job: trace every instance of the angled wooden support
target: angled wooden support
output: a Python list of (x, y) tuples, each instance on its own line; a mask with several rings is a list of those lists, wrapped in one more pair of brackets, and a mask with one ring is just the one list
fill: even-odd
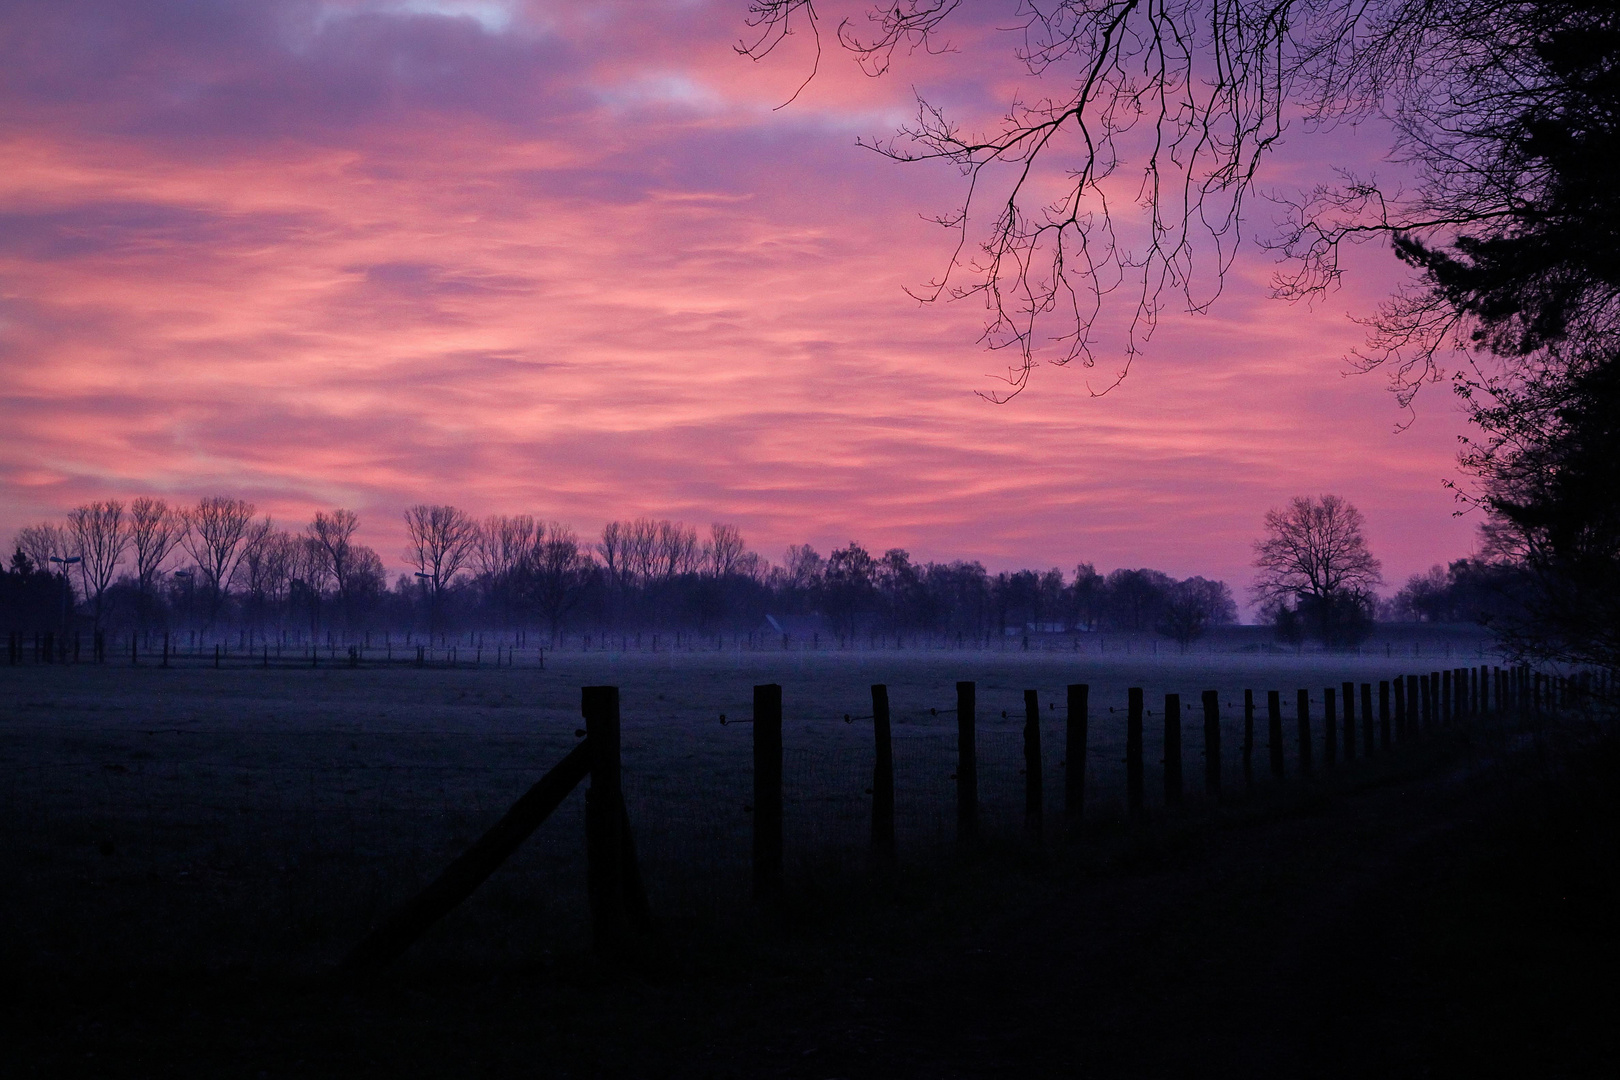
[(340, 966), (351, 971), (376, 970), (390, 963), (478, 887), (546, 820), (589, 772), (592, 748), (588, 739), (578, 745), (524, 794), (494, 826), (452, 863), (437, 878), (379, 926), (348, 954)]

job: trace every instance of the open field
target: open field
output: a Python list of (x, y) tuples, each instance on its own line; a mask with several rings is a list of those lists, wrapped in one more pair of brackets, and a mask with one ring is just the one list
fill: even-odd
[[(1046, 654), (895, 653), (552, 658), (546, 670), (0, 668), (0, 841), (7, 867), (0, 955), (31, 991), (7, 1016), (5, 1038), (22, 1075), (290, 1075), (846, 1076), (1437, 1075), (1513, 1062), (1571, 1068), (1607, 1047), (1601, 999), (1575, 991), (1613, 961), (1614, 760), (1548, 757), (1512, 725), (1420, 740), (1404, 750), (1211, 812), (1201, 805), (1201, 722), (1184, 716), (1189, 808), (1128, 829), (1120, 824), (1124, 689), (1146, 689), (1147, 793), (1157, 803), (1161, 695), (1221, 689), (1227, 788), (1240, 792), (1241, 689), (1284, 691), (1289, 777), (1294, 770), (1292, 692), (1400, 674), (1385, 658), (1262, 655), (1081, 659)], [(642, 965), (624, 969), (588, 957), (579, 794), (474, 895), (382, 978), (363, 986), (328, 983), (321, 975), (372, 923), (437, 871), (573, 744), (582, 684), (622, 687), (627, 798), (663, 943)], [(1022, 690), (1059, 706), (1044, 716), (1049, 830), (1059, 818), (1062, 686), (1076, 680), (1092, 685), (1087, 844), (1041, 859), (1019, 839)], [(747, 715), (753, 684), (784, 685), (790, 906), (785, 923), (762, 920), (747, 904), (750, 727), (717, 722)], [(902, 875), (892, 894), (871, 892), (864, 871), (870, 731), (862, 722), (871, 681), (886, 682), (894, 705)], [(986, 847), (971, 857), (950, 846), (954, 721), (942, 715), (959, 677), (978, 682)]]
[[(1062, 809), (1064, 685), (1088, 682), (1092, 698), (1086, 820), (1115, 822), (1124, 815), (1124, 709), (1127, 686), (1144, 687), (1148, 807), (1161, 806), (1162, 695), (1182, 694), (1186, 788), (1195, 804), (1202, 787), (1200, 690), (1222, 691), (1222, 766), (1228, 790), (1241, 790), (1242, 689), (1254, 689), (1260, 702), (1254, 769), (1266, 775), (1264, 691), (1283, 690), (1288, 767), (1295, 770), (1294, 690), (1311, 689), (1320, 754), (1322, 688), (1401, 674), (1399, 663), (1380, 656), (1171, 654), (1107, 657), (967, 652), (555, 654), (546, 668), (225, 669), (105, 666), (17, 667), (0, 674), (0, 760), (9, 778), (1, 799), (11, 864), (22, 867), (20, 902), (40, 908), (14, 924), (31, 928), (30, 948), (137, 964), (179, 944), (162, 925), (191, 924), (185, 947), (206, 963), (320, 968), (446, 864), (574, 744), (581, 685), (614, 684), (622, 689), (626, 797), (654, 910), (669, 917), (719, 917), (747, 905), (751, 783), (751, 727), (719, 720), (748, 718), (753, 684), (783, 685), (787, 856), (790, 878), (835, 878), (861, 866), (868, 834), (872, 756), (869, 684), (887, 683), (893, 711), (898, 839), (902, 860), (928, 863), (948, 848), (954, 823), (955, 680), (977, 682), (981, 816), (988, 837), (1017, 838), (1023, 818), (1023, 690), (1036, 688), (1043, 704), (1044, 789), (1054, 832)], [(585, 941), (582, 798), (580, 791), (416, 954), (509, 963)]]

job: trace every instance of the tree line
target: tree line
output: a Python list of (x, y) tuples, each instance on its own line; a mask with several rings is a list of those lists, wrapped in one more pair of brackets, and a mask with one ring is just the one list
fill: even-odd
[(19, 529), (0, 593), (0, 617), (10, 629), (61, 629), (67, 616), (94, 630), (188, 629), (266, 637), (392, 629), (438, 633), (471, 629), (609, 632), (678, 631), (717, 633), (791, 628), (846, 641), (871, 633), (985, 636), (1011, 633), (1092, 631), (1159, 632), (1186, 645), (1214, 626), (1238, 621), (1230, 587), (1201, 577), (1181, 579), (1147, 567), (1100, 574), (1092, 565), (992, 573), (978, 561), (918, 562), (899, 547), (874, 554), (855, 541), (824, 555), (808, 544), (791, 546), (778, 564), (750, 549), (735, 524), (713, 523), (705, 534), (685, 522), (648, 518), (608, 522), (594, 541), (583, 540), (570, 526), (524, 514), (476, 517), (454, 506), (421, 504), (404, 511), (406, 571), (390, 582), (380, 554), (358, 540), (360, 516), (347, 508), (318, 512), (301, 528), (282, 527), (245, 500), (216, 496), (178, 507), (156, 498), (98, 501), (76, 508), (63, 520)]
[[(1238, 622), (1237, 606), (1227, 583), (1141, 568), (1099, 573), (1092, 564), (990, 573), (979, 561), (917, 562), (902, 548), (873, 554), (855, 541), (824, 555), (808, 544), (790, 546), (777, 564), (749, 549), (736, 525), (714, 523), (704, 535), (686, 522), (648, 518), (608, 522), (593, 542), (566, 525), (529, 515), (474, 516), (453, 506), (420, 504), (405, 510), (407, 571), (390, 583), (379, 553), (356, 539), (360, 517), (349, 509), (318, 511), (301, 529), (284, 528), (243, 500), (214, 496), (180, 508), (155, 498), (98, 501), (75, 508), (64, 519), (19, 529), (8, 565), (0, 568), (0, 627), (8, 631), (64, 629), (70, 620), (94, 630), (195, 630), (267, 638), (389, 631), (541, 630), (554, 641), (567, 632), (638, 633), (646, 631), (825, 633), (831, 641), (849, 641), (863, 634), (987, 637), (1009, 633), (1156, 632), (1186, 647), (1215, 626)], [(1380, 597), (1381, 565), (1368, 548), (1361, 512), (1339, 496), (1301, 497), (1266, 514), (1255, 552), (1251, 598), (1281, 643), (1350, 647), (1367, 638), (1376, 622), (1475, 623), (1495, 628), (1512, 642), (1536, 596), (1533, 569), (1503, 556), (1461, 559), (1413, 576), (1390, 598)]]

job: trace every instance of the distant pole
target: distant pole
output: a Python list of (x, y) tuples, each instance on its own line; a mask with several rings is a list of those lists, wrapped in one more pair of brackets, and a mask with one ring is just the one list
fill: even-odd
[(1169, 693), (1164, 698), (1163, 772), (1164, 800), (1166, 807), (1175, 807), (1181, 805), (1183, 788), (1182, 771), (1182, 748), (1181, 707), (1179, 694)]
[(1088, 736), (1089, 684), (1068, 684), (1067, 689), (1067, 707), (1065, 751), (1065, 811), (1068, 834), (1071, 838), (1076, 836), (1083, 817)]
[(1133, 818), (1139, 819), (1144, 811), (1143, 767), (1143, 692), (1141, 687), (1128, 688), (1128, 702), (1126, 744), (1127, 800), (1128, 813)]
[(881, 870), (887, 871), (895, 864), (897, 855), (895, 833), (894, 780), (889, 703), (886, 684), (873, 684), (871, 688), (875, 747), (873, 780), (872, 831), (871, 841), (874, 859)]
[(958, 759), (956, 778), (957, 808), (957, 833), (959, 841), (967, 841), (976, 836), (978, 823), (976, 739), (976, 684), (971, 681), (958, 681), (957, 686)]
[(1205, 690), (1202, 695), (1204, 718), (1205, 789), (1207, 798), (1218, 799), (1221, 793), (1221, 745), (1219, 695), (1217, 690)]

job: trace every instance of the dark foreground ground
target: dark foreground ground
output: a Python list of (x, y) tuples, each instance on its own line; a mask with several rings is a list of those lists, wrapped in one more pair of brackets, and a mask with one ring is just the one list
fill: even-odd
[(631, 962), (604, 964), (582, 952), (523, 969), (406, 967), (362, 984), (230, 970), (89, 970), (13, 956), (0, 1032), (0, 1073), (9, 1076), (615, 1076), (816, 1077), (1139, 1076), (1613, 1076), (1620, 1025), (1616, 1016), (1620, 752), (1593, 732), (1565, 729), (1541, 741), (1444, 740), (1383, 766), (1365, 764), (1325, 785), (1125, 831), (1100, 831), (1072, 854), (1036, 858), (1029, 849), (989, 849), (902, 879), (891, 894), (797, 881), (787, 912), (728, 925), (663, 925), (660, 940)]

